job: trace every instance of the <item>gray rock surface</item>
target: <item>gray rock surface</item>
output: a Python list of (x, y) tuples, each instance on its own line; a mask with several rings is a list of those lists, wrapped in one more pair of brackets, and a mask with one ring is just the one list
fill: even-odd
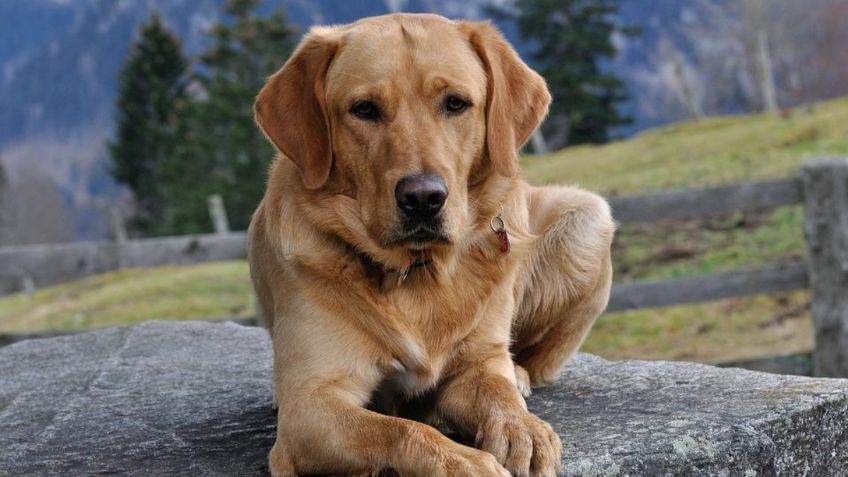
[[(59, 338), (25, 341), (0, 349), (0, 475), (266, 475), (265, 457), (274, 440), (275, 415), (271, 405), (271, 353), (264, 329), (202, 322), (151, 322), (127, 328), (114, 328)], [(556, 386), (537, 390), (529, 401), (530, 408), (556, 427), (564, 439), (564, 475), (602, 476), (647, 475), (846, 475), (848, 467), (848, 380), (816, 379), (765, 374), (684, 363), (654, 362), (610, 362), (582, 353), (566, 368)]]

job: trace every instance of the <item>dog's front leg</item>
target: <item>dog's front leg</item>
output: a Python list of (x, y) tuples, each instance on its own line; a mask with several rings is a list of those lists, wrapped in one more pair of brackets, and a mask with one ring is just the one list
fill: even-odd
[(303, 474), (326, 473), (347, 475), (391, 468), (406, 476), (463, 476), (467, 477), (484, 476), (510, 477), (508, 473), (491, 454), (453, 442), (431, 426), (410, 420), (379, 414), (352, 403), (346, 390), (327, 388), (311, 394), (308, 401), (289, 401), (279, 409), (277, 439), (269, 455), (269, 466), (273, 477), (288, 477)]
[(489, 452), (515, 476), (555, 477), (559, 471), (561, 451), (561, 443), (559, 437), (549, 425), (528, 411), (524, 400), (516, 386), (514, 366), (506, 345), (491, 345), (487, 351), (473, 350), (463, 350), (457, 374), (444, 383), (438, 394), (437, 407), (440, 413), (456, 431), (475, 438), (476, 445), (482, 450)]

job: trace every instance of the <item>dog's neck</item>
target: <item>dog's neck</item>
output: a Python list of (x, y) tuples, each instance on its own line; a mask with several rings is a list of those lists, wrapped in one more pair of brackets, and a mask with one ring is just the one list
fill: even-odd
[[(389, 267), (349, 243), (343, 241), (345, 246), (362, 268), (366, 276), (374, 282), (378, 289), (384, 291), (402, 286), (413, 274), (423, 275), (423, 278), (436, 280), (436, 262), (430, 250), (410, 250), (408, 262), (402, 267), (398, 268)], [(490, 220), (490, 228), (497, 238), (497, 247), (499, 254), (506, 255), (510, 253), (510, 241), (503, 215), (499, 213)]]
[(426, 251), (414, 252), (410, 252), (410, 258), (408, 264), (402, 268), (394, 268), (388, 267), (377, 261), (369, 255), (358, 250), (349, 244), (345, 244), (365, 271), (365, 275), (371, 279), (382, 290), (386, 290), (392, 287), (399, 287), (414, 273), (420, 273), (433, 276), (433, 269), (434, 263), (432, 259)]

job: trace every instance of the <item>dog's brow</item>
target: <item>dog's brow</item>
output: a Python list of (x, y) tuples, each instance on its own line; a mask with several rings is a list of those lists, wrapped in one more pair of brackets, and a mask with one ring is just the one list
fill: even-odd
[(367, 83), (371, 86), (377, 86), (377, 83), (361, 76), (352, 73), (346, 72), (340, 72), (339, 75), (349, 76), (354, 78), (359, 79)]

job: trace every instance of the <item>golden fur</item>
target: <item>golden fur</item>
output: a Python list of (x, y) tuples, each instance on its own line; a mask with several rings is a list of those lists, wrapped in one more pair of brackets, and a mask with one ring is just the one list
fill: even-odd
[[(614, 228), (606, 202), (596, 195), (571, 187), (531, 187), (519, 176), (517, 152), (547, 112), (550, 97), (543, 79), (527, 67), (494, 27), (487, 23), (454, 22), (434, 15), (399, 14), (365, 19), (346, 26), (313, 28), (281, 70), (272, 76), (258, 96), (255, 107), (257, 122), (281, 154), (272, 166), (266, 194), (248, 231), (251, 273), (275, 351), (275, 400), (278, 406), (277, 439), (268, 459), (274, 477), (311, 473), (362, 474), (392, 469), (404, 476), (553, 476), (558, 472), (562, 444), (550, 426), (527, 411), (523, 396), (531, 385), (549, 382), (581, 343), (607, 302), (612, 277), (609, 254)], [(450, 189), (442, 214), (446, 239), (423, 247), (392, 241), (400, 220), (393, 193), (399, 178), (423, 172), (439, 174)], [(353, 103), (364, 98), (381, 105), (381, 120), (367, 122), (350, 114)], [(472, 105), (461, 114), (447, 115), (441, 106), (447, 93), (460, 95)], [(440, 421), (474, 441), (476, 448), (457, 444), (429, 425)], [(512, 245), (509, 254), (501, 253), (491, 220), (501, 215)], [(427, 265), (409, 270), (412, 259), (424, 257)]]

